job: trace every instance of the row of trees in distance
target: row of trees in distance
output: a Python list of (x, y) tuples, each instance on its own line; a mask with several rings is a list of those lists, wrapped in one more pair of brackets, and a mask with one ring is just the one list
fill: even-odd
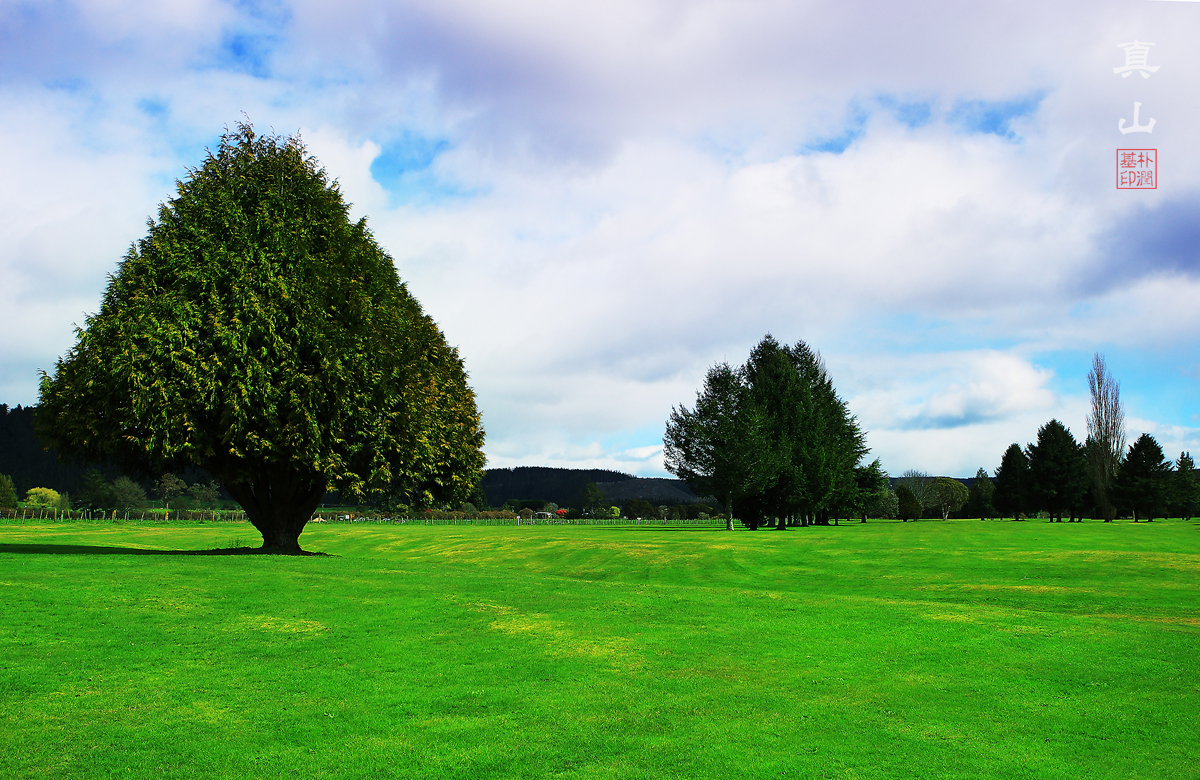
[(1200, 485), (1190, 453), (1183, 452), (1172, 465), (1152, 435), (1143, 433), (1127, 450), (1119, 386), (1108, 372), (1102, 355), (1096, 354), (1088, 378), (1091, 401), (1086, 442), (1079, 444), (1065, 425), (1055, 419), (1040, 427), (1035, 444), (1009, 446), (994, 477), (979, 468), (970, 490), (959, 480), (911, 471), (902, 474), (894, 493), (878, 460), (862, 465), (867, 450), (861, 428), (837, 394), (820, 354), (803, 342), (786, 347), (768, 335), (756, 346), (744, 366), (715, 365), (708, 372), (694, 408), (674, 407), (664, 433), (665, 466), (699, 495), (713, 496), (724, 505), (729, 529), (735, 516), (752, 529), (773, 522), (778, 529), (791, 524), (827, 523), (830, 517), (875, 516), (909, 520), (927, 516), (946, 518), (965, 510), (968, 516), (987, 517), (1006, 515), (1016, 518), (1044, 511), (1053, 521), (1080, 519), (1087, 514), (1110, 521), (1122, 513), (1137, 521), (1170, 515), (1190, 519), (1200, 508)]
[[(84, 473), (82, 486), (74, 496), (44, 487), (34, 487), (27, 490), (23, 501), (18, 500), (13, 481), (9, 476), (0, 473), (0, 508), (15, 508), (20, 504), (33, 508), (56, 508), (60, 510), (123, 511), (146, 508), (150, 500), (144, 487), (129, 477), (120, 476), (111, 481), (106, 480), (100, 472), (93, 469)], [(191, 485), (172, 473), (166, 473), (153, 483), (153, 495), (161, 501), (164, 508), (190, 509), (195, 508), (215, 508), (221, 504), (220, 486), (214, 481), (198, 481)]]
[(1190, 519), (1200, 507), (1200, 485), (1190, 453), (1182, 452), (1174, 464), (1165, 457), (1161, 447), (1152, 435), (1143, 433), (1120, 459), (1110, 484), (1098, 484), (1090, 467), (1087, 444), (1078, 444), (1070, 431), (1057, 420), (1051, 420), (1039, 429), (1037, 442), (1023, 448), (1015, 443), (1009, 446), (996, 473), (994, 507), (1001, 513), (1015, 517), (1036, 512), (1047, 512), (1056, 523), (1067, 517), (1070, 523), (1088, 514), (1110, 521), (1118, 515), (1130, 516), (1135, 520), (1171, 516)]
[(1126, 450), (1126, 431), (1118, 384), (1108, 371), (1103, 356), (1096, 353), (1088, 377), (1091, 406), (1087, 420), (1088, 436), (1081, 445), (1061, 422), (1053, 419), (1039, 429), (1036, 442), (1023, 447), (1016, 443), (1009, 446), (996, 473), (994, 503), (999, 512), (1016, 517), (1026, 513), (1045, 512), (1056, 522), (1067, 516), (1069, 523), (1087, 514), (1111, 522), (1117, 515), (1129, 515), (1135, 521), (1175, 515), (1189, 520), (1200, 507), (1200, 486), (1191, 454), (1183, 451), (1174, 463), (1167, 459), (1155, 437), (1145, 432)]

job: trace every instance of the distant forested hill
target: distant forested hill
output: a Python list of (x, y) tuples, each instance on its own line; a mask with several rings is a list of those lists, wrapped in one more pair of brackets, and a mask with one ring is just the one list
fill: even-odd
[(665, 478), (636, 478), (615, 482), (596, 483), (606, 500), (619, 505), (623, 505), (630, 500), (639, 499), (645, 500), (654, 505), (696, 504), (709, 502), (709, 500), (695, 495), (682, 480)]
[(59, 492), (75, 493), (81, 484), (83, 468), (60, 464), (55, 452), (44, 450), (33, 429), (34, 407), (23, 407), (19, 405), (11, 409), (5, 404), (0, 404), (0, 473), (12, 477), (18, 496), (22, 498), (30, 487), (49, 487)]
[[(33, 418), (37, 407), (11, 407), (0, 403), (0, 473), (12, 477), (18, 497), (22, 499), (30, 487), (48, 487), (60, 493), (76, 494), (82, 485), (83, 473), (94, 468), (110, 481), (121, 475), (121, 470), (106, 463), (81, 465), (60, 463), (56, 452), (44, 449), (33, 428)], [(198, 470), (188, 469), (177, 474), (189, 484), (209, 480), (207, 474)], [(138, 479), (148, 494), (153, 488), (153, 479)], [(228, 496), (222, 489), (221, 496), (225, 500)]]
[(539, 499), (552, 502), (562, 507), (579, 506), (583, 487), (590, 482), (615, 482), (632, 479), (632, 475), (605, 469), (572, 469), (530, 466), (486, 470), (481, 484), (491, 506), (500, 506), (510, 499)]

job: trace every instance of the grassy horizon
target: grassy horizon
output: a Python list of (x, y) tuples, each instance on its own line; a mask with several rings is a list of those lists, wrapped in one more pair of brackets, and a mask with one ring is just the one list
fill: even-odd
[(972, 521), (861, 524), (759, 532), (653, 527), (310, 525), (300, 543), (325, 557), (172, 554), (259, 544), (254, 528), (243, 524), (165, 526), (66, 524), (0, 526), (0, 776), (16, 778), (171, 777), (855, 777), (1175, 778), (1200, 775), (1196, 735), (1200, 727), (1200, 523), (1023, 523)]

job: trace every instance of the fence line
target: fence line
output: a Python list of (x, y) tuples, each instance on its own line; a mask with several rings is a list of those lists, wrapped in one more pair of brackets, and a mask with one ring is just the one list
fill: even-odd
[[(725, 524), (724, 518), (671, 519), (643, 518), (556, 518), (486, 517), (480, 516), (466, 517), (423, 515), (405, 515), (338, 513), (317, 513), (313, 522), (362, 523), (437, 526), (521, 526), (543, 525), (598, 526), (712, 526)], [(53, 508), (20, 508), (16, 509), (0, 509), (0, 524), (47, 523), (75, 523), (110, 524), (133, 523), (145, 524), (194, 523), (235, 523), (248, 521), (243, 510), (173, 510), (166, 512), (142, 510), (124, 511), (60, 510)]]
[(539, 518), (453, 517), (370, 515), (333, 515), (323, 514), (314, 522), (361, 523), (438, 526), (520, 526), (543, 525), (605, 526), (724, 526), (725, 518), (683, 519), (629, 518)]
[(20, 508), (16, 509), (0, 509), (0, 524), (43, 523), (132, 523), (165, 524), (176, 522), (246, 522), (245, 512), (239, 510), (171, 510), (164, 512), (145, 510), (133, 510), (123, 511), (61, 510), (54, 508)]

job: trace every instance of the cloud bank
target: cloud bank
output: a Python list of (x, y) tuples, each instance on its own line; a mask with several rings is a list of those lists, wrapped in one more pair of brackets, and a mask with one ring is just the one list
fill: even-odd
[[(962, 476), (996, 466), (1007, 443), (1032, 441), (1039, 425), (1057, 416), (1082, 439), (1090, 354), (1104, 351), (1127, 399), (1132, 426), (1158, 435), (1168, 453), (1200, 442), (1200, 273), (1196, 226), (1200, 210), (1200, 157), (1185, 130), (1200, 121), (1199, 4), (1138, 2), (950, 3), (615, 2), (592, 8), (542, 2), (174, 3), (7, 2), (0, 3), (0, 216), (7, 239), (0, 248), (0, 402), (32, 403), (39, 370), (51, 370), (145, 220), (227, 126), (248, 116), (258, 129), (300, 134), (394, 257), (404, 279), (464, 355), (484, 416), (490, 465), (608, 467), (661, 476), (661, 430), (672, 405), (692, 402), (708, 365), (742, 361), (764, 333), (818, 347), (887, 470), (914, 468)], [(1157, 148), (1159, 188), (1134, 192), (1114, 189), (1116, 148)], [(1124, 41), (1152, 41), (1153, 76), (1120, 78)], [(1154, 133), (1120, 134), (1137, 100)]]

